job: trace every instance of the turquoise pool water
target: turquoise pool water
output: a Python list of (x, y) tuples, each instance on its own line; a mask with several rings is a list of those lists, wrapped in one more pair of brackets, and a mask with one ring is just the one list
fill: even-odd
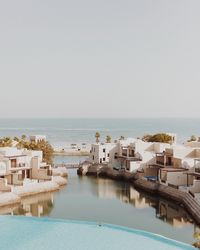
[(180, 249), (190, 250), (195, 249), (191, 246), (153, 234), (138, 230), (107, 224), (103, 224), (87, 222), (63, 220), (44, 218), (0, 216), (0, 225), (1, 229), (0, 238), (0, 249), (5, 250), (36, 250), (60, 250), (64, 249), (71, 250), (115, 250), (146, 250), (144, 249), (153, 250), (157, 249), (168, 250), (182, 250)]

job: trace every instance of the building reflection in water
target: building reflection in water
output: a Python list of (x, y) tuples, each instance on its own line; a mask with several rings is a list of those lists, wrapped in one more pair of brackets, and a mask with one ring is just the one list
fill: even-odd
[(192, 244), (196, 247), (200, 248), (200, 226), (196, 225), (188, 213), (180, 206), (172, 202), (162, 199), (154, 197), (142, 192), (139, 192), (133, 188), (130, 184), (119, 182), (115, 182), (115, 185), (113, 185), (113, 181), (108, 179), (98, 179), (98, 196), (101, 198), (115, 199), (119, 199), (124, 202), (131, 204), (138, 209), (144, 209), (152, 206), (155, 210), (155, 214), (156, 218), (168, 223), (174, 227), (181, 228), (194, 225), (194, 233), (193, 235), (195, 242)]
[(175, 204), (171, 202), (162, 200), (159, 200), (156, 212), (156, 217), (176, 227), (180, 227), (179, 228), (189, 225), (193, 224), (193, 222), (190, 216), (189, 215), (182, 207)]
[(152, 206), (155, 210), (155, 216), (159, 219), (164, 221), (176, 227), (182, 227), (193, 224), (192, 220), (188, 213), (180, 206), (171, 202), (158, 198), (154, 197), (142, 192), (139, 192), (133, 188), (130, 184), (119, 182), (116, 183), (116, 185), (113, 185), (112, 180), (104, 179), (98, 179), (98, 196), (101, 198), (111, 198), (111, 199), (115, 198), (119, 199), (123, 202), (129, 203), (138, 209), (144, 209)]
[(53, 193), (44, 193), (40, 194), (24, 198), (22, 200), (20, 205), (5, 207), (0, 208), (0, 214), (12, 215), (16, 215), (33, 216), (38, 217), (48, 215), (52, 211), (53, 207)]

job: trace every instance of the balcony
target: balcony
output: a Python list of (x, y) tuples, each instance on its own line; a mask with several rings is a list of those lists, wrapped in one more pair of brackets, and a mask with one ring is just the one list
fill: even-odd
[(196, 173), (200, 173), (200, 168), (198, 167), (196, 167), (195, 170)]
[(28, 164), (22, 163), (18, 163), (20, 164), (12, 165), (11, 166), (10, 170), (19, 170), (30, 169), (30, 166)]

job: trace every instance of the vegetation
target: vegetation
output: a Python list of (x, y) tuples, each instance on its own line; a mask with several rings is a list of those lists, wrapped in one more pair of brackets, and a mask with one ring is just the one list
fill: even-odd
[(14, 137), (13, 140), (17, 142), (21, 141), (20, 140), (19, 137)]
[(188, 141), (189, 142), (196, 141), (197, 139), (193, 134)]
[(111, 143), (112, 139), (110, 135), (107, 135), (106, 138), (106, 143)]
[(12, 138), (8, 137), (4, 137), (0, 139), (0, 147), (11, 147), (12, 145)]
[(26, 140), (26, 135), (22, 135), (21, 138), (22, 140)]
[(126, 138), (124, 136), (120, 136), (119, 140), (124, 140)]
[(95, 133), (96, 143), (99, 143), (100, 133), (98, 132)]
[(171, 143), (172, 141), (172, 137), (170, 135), (163, 133), (157, 133), (159, 134), (150, 135), (148, 134), (143, 136), (142, 140), (148, 142), (156, 142), (167, 143)]
[(52, 163), (53, 153), (54, 151), (52, 146), (47, 142), (43, 140), (38, 142), (35, 142), (31, 141), (24, 139), (26, 140), (20, 140), (17, 145), (18, 148), (25, 148), (29, 150), (38, 150), (43, 152), (43, 161), (48, 162), (46, 163), (50, 164)]
[(148, 134), (145, 134), (142, 138), (143, 141), (148, 142), (151, 140), (152, 135)]
[(48, 162), (46, 163), (50, 164), (52, 163), (53, 153), (53, 147), (47, 142), (46, 141), (32, 142), (30, 140), (29, 141), (25, 135), (22, 135), (21, 138), (16, 137), (12, 138), (10, 137), (6, 137), (0, 138), (0, 147), (10, 147), (15, 146), (20, 149), (24, 148), (30, 150), (38, 150), (43, 152), (43, 161)]

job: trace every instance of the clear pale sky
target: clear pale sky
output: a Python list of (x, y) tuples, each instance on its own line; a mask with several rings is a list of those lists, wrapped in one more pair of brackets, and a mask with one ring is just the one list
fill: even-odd
[(200, 0), (194, 0), (69, 0), (0, 0), (0, 117), (195, 117), (200, 116)]

